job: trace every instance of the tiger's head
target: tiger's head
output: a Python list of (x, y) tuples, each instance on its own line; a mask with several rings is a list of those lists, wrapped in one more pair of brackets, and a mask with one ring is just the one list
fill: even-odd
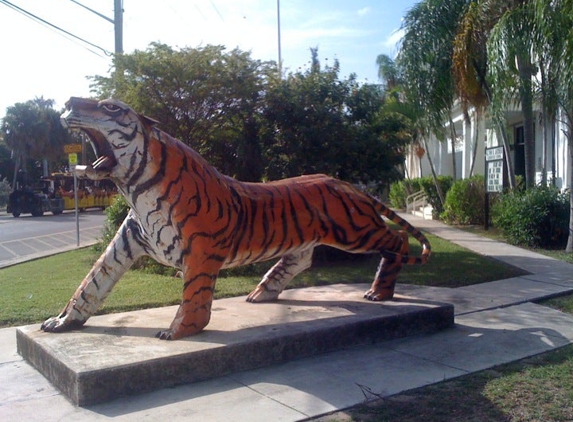
[(72, 97), (66, 104), (66, 111), (61, 117), (61, 122), (64, 127), (71, 130), (82, 130), (88, 137), (97, 158), (90, 166), (76, 166), (76, 174), (95, 180), (109, 178), (121, 184), (126, 183), (133, 172), (136, 164), (133, 160), (136, 156), (139, 162), (145, 155), (145, 141), (147, 134), (157, 122), (132, 110), (129, 106), (117, 100), (109, 99), (100, 101), (91, 99)]

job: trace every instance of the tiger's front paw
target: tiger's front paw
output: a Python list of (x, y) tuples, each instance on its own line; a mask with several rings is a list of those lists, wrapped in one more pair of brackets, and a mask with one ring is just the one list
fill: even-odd
[(67, 315), (59, 315), (59, 316), (48, 318), (41, 326), (41, 330), (47, 332), (54, 332), (54, 333), (67, 331), (72, 329), (81, 327), (85, 321), (81, 321), (73, 320)]
[(279, 295), (281, 292), (273, 290), (269, 290), (265, 285), (258, 285), (247, 297), (247, 302), (255, 303), (269, 301), (277, 300)]

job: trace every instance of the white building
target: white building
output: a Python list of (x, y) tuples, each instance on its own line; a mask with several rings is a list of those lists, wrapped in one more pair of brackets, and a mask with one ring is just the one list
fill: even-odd
[[(452, 112), (453, 122), (455, 126), (456, 139), (454, 152), (456, 161), (456, 179), (466, 178), (476, 174), (484, 175), (486, 171), (485, 148), (502, 147), (502, 142), (498, 139), (495, 129), (482, 119), (478, 119), (474, 110), (469, 110), (470, 122), (466, 121), (459, 104)], [(555, 134), (555, 144), (544, 148), (542, 124), (539, 110), (534, 110), (535, 122), (534, 126), (536, 145), (535, 151), (536, 177), (537, 184), (542, 180), (542, 171), (544, 162), (548, 180), (555, 179), (555, 185), (564, 190), (569, 188), (568, 183), (567, 165), (569, 158), (567, 140), (563, 132), (563, 124), (558, 121)], [(431, 175), (430, 158), (434, 166), (437, 175), (453, 175), (452, 150), (450, 138), (442, 142), (433, 137), (427, 141), (427, 150), (420, 159), (416, 148), (412, 148), (406, 159), (406, 178), (415, 178)], [(523, 138), (523, 120), (521, 110), (507, 111), (507, 133), (509, 138), (511, 158), (516, 175), (525, 175), (525, 164)], [(476, 130), (478, 131), (478, 141), (476, 150), (475, 138)], [(448, 127), (445, 134), (451, 134)]]

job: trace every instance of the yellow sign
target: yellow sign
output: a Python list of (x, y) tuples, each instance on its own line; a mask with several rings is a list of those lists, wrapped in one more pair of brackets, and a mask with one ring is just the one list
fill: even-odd
[(69, 165), (72, 166), (73, 166), (77, 165), (78, 161), (78, 158), (76, 153), (72, 153), (68, 154), (69, 161)]
[(64, 145), (64, 151), (66, 154), (81, 153), (82, 151), (82, 145), (81, 143), (77, 143), (75, 144), (68, 144)]

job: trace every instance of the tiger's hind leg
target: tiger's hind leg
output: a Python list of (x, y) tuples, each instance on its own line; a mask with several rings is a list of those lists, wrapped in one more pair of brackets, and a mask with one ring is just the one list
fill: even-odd
[(276, 300), (289, 282), (297, 275), (310, 267), (312, 263), (313, 247), (297, 252), (285, 255), (268, 271), (255, 289), (247, 297), (247, 302), (259, 302)]
[[(393, 298), (397, 277), (403, 265), (399, 257), (388, 258), (382, 257), (381, 261), (374, 280), (369, 290), (364, 295), (365, 298), (372, 301), (381, 301)], [(397, 233), (402, 239), (400, 250), (398, 252), (399, 255), (409, 255), (408, 233), (404, 231), (398, 231)]]

